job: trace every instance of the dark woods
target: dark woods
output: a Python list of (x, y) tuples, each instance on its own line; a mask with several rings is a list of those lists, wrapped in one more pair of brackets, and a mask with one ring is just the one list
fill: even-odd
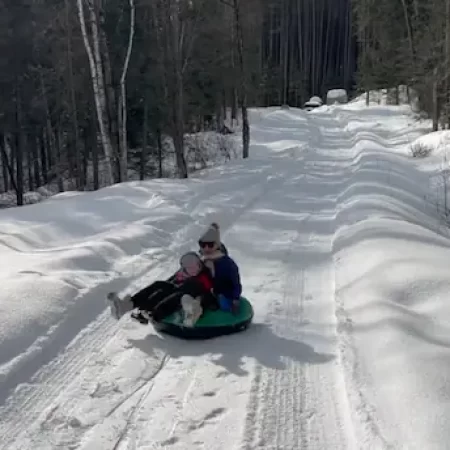
[[(218, 135), (222, 151), (229, 157), (226, 138), (239, 127), (243, 144), (243, 157), (248, 157), (250, 138), (247, 107), (285, 104), (301, 107), (312, 95), (325, 96), (328, 89), (343, 88), (348, 90), (390, 88), (404, 83), (418, 89), (425, 111), (446, 112), (450, 37), (447, 16), (449, 0), (406, 0), (395, 2), (384, 0), (328, 0), (22, 0), (0, 0), (1, 89), (0, 94), (0, 190), (13, 193), (19, 206), (24, 203), (24, 193), (51, 186), (60, 191), (66, 189), (89, 190), (129, 179), (165, 176), (163, 162), (172, 158), (178, 177), (187, 177), (191, 169), (186, 155), (187, 136), (204, 130)], [(355, 77), (356, 62), (360, 70)], [(204, 164), (206, 156), (199, 155)]]

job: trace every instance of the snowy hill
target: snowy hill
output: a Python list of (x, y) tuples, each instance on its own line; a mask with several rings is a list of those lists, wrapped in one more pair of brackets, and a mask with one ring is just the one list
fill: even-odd
[[(362, 99), (346, 105), (321, 107), (311, 112), (275, 108), (252, 110), (252, 144), (250, 160), (235, 160), (186, 180), (158, 180), (117, 185), (92, 193), (58, 195), (41, 204), (1, 211), (0, 253), (2, 257), (0, 304), (0, 449), (16, 450), (73, 449), (93, 450), (206, 449), (445, 449), (450, 438), (446, 418), (450, 412), (448, 371), (450, 360), (450, 302), (450, 239), (440, 209), (441, 193), (429, 179), (440, 175), (436, 162), (411, 157), (411, 144), (426, 130), (415, 125), (408, 108), (379, 105), (366, 108)], [(245, 295), (255, 304), (255, 324), (243, 334), (202, 342), (186, 342), (163, 336), (126, 318), (116, 323), (104, 306), (107, 291), (131, 292), (173, 272), (180, 254), (194, 248), (200, 232), (212, 219), (221, 222), (224, 242), (240, 267)]]

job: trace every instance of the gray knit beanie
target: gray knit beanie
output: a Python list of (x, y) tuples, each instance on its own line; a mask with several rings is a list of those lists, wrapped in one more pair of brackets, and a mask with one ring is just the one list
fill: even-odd
[(213, 242), (220, 246), (221, 242), (219, 226), (215, 223), (214, 223), (209, 226), (209, 227), (204, 234), (200, 237), (199, 242)]

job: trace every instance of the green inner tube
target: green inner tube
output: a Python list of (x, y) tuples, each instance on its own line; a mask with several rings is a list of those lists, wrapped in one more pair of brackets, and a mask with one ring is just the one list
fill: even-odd
[[(225, 312), (220, 310), (214, 311), (207, 310), (195, 324), (194, 328), (211, 328), (230, 327), (237, 326), (242, 323), (251, 320), (253, 316), (253, 309), (251, 303), (246, 298), (242, 297), (240, 299), (240, 306), (239, 310), (236, 314), (232, 314), (229, 312)], [(161, 321), (162, 323), (179, 326), (180, 324), (179, 320), (180, 320), (178, 313), (174, 313)]]

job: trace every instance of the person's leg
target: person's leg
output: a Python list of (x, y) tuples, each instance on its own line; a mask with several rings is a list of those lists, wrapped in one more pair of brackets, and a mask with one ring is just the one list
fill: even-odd
[(181, 286), (179, 288), (182, 293), (185, 294), (189, 295), (193, 297), (197, 297), (200, 296), (205, 293), (205, 289), (198, 280), (194, 278), (190, 278), (190, 279), (185, 280)]
[(169, 295), (176, 289), (173, 284), (165, 281), (156, 281), (150, 285), (140, 291), (131, 297), (131, 300), (135, 308), (150, 311), (162, 300)]
[(153, 319), (156, 321), (160, 321), (166, 317), (177, 311), (181, 309), (181, 298), (183, 294), (181, 291), (177, 290), (171, 294), (167, 297), (162, 300), (153, 308), (152, 313)]
[(181, 298), (181, 303), (182, 309), (184, 313), (184, 322), (183, 322), (185, 326), (193, 326), (202, 315), (203, 311), (201, 304), (200, 298), (194, 298), (190, 295), (184, 294)]
[(217, 311), (220, 307), (217, 297), (214, 294), (210, 293), (206, 293), (200, 297), (201, 299), (201, 304), (203, 311), (208, 310)]
[(114, 292), (110, 292), (107, 296), (108, 301), (110, 306), (111, 313), (116, 320), (120, 320), (121, 317), (127, 313), (133, 310), (134, 308), (133, 304), (130, 299), (130, 296), (126, 296), (122, 299)]

